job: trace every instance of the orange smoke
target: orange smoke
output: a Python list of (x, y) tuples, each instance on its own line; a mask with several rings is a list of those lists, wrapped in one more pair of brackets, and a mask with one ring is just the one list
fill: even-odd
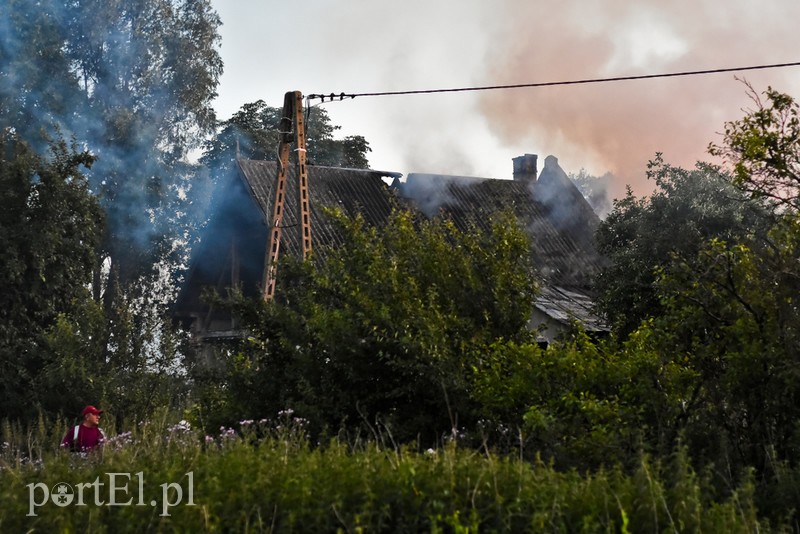
[[(591, 3), (573, 1), (536, 3), (519, 0), (507, 0), (498, 5), (497, 15), (505, 18), (502, 32), (495, 36), (488, 56), (486, 78), (492, 84), (513, 84), (713, 69), (797, 61), (800, 39), (795, 22), (800, 19), (800, 3), (791, 0), (756, 4), (747, 0), (723, 2), (705, 0), (673, 2), (617, 0)], [(618, 198), (628, 183), (640, 195), (651, 190), (645, 176), (646, 163), (659, 151), (669, 163), (690, 168), (698, 160), (713, 161), (706, 151), (709, 142), (720, 142), (725, 122), (740, 118), (749, 103), (743, 86), (731, 73), (687, 77), (487, 92), (482, 93), (479, 106), (494, 134), (508, 144), (527, 138), (540, 140), (539, 154), (546, 154), (569, 147), (593, 174), (613, 173), (617, 178), (610, 194)], [(770, 85), (790, 94), (800, 88), (800, 68), (742, 72), (758, 92)]]

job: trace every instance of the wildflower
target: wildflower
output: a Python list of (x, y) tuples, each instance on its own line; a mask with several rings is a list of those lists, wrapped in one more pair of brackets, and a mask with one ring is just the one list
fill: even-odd
[(133, 442), (133, 438), (132, 433), (128, 431), (112, 437), (104, 441), (109, 445), (115, 448), (120, 448)]
[(182, 420), (167, 429), (171, 433), (179, 432), (183, 433), (187, 433), (191, 431), (191, 427), (190, 423), (184, 420)]
[(206, 435), (205, 438), (205, 443), (208, 444), (213, 443), (215, 440), (215, 438), (209, 435)]

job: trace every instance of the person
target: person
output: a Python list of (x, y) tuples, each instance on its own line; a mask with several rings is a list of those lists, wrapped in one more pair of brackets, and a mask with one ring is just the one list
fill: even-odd
[(70, 428), (61, 443), (61, 447), (76, 452), (83, 452), (92, 450), (101, 445), (105, 438), (103, 433), (99, 426), (100, 421), (100, 417), (103, 411), (93, 406), (89, 405), (82, 410), (81, 415), (83, 420), (80, 424)]

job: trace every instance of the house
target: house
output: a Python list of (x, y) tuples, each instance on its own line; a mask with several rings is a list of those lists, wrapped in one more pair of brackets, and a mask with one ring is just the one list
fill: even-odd
[(589, 333), (600, 334), (610, 331), (604, 321), (594, 313), (590, 287), (592, 277), (603, 266), (603, 260), (593, 246), (593, 236), (600, 220), (553, 156), (547, 156), (542, 173), (537, 172), (538, 157), (531, 153), (513, 159), (513, 180), (507, 180), (446, 175), (410, 174), (404, 184), (396, 184), (401, 194), (430, 217), (441, 211), (449, 216), (464, 230), (468, 224), (486, 225), (491, 214), (510, 208), (531, 237), (533, 258), (543, 282), (540, 294), (534, 304), (534, 312), (530, 322), (532, 328), (539, 328), (542, 341), (551, 341), (577, 321)]
[[(537, 174), (537, 155), (527, 154), (514, 159), (514, 180), (411, 173), (404, 182), (400, 173), (366, 170), (308, 166), (308, 185), (314, 255), (323, 255), (326, 247), (335, 246), (342, 241), (322, 213), (323, 207), (341, 207), (350, 217), (360, 213), (369, 225), (380, 226), (386, 223), (393, 208), (399, 202), (430, 217), (446, 213), (462, 230), (473, 224), (486, 225), (491, 215), (509, 208), (532, 236), (532, 255), (543, 281), (541, 294), (535, 303), (531, 326), (539, 329), (544, 341), (551, 340), (576, 320), (592, 333), (608, 331), (603, 321), (593, 314), (588, 282), (603, 262), (592, 246), (594, 230), (600, 220), (552, 156), (547, 157), (541, 174)], [(243, 333), (230, 315), (207, 304), (202, 297), (204, 288), (213, 288), (222, 293), (229, 287), (240, 287), (245, 295), (257, 296), (261, 291), (277, 173), (276, 162), (239, 159), (238, 173), (223, 185), (204, 235), (195, 251), (173, 314), (190, 329), (196, 339), (206, 342), (240, 337)], [(301, 242), (296, 176), (292, 167), (288, 174), (280, 254), (300, 254)]]

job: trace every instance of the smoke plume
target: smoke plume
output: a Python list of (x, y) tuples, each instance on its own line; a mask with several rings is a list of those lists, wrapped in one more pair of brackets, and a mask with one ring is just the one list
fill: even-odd
[[(506, 0), (498, 4), (497, 14), (504, 19), (488, 53), (486, 80), (494, 84), (513, 84), (713, 69), (798, 61), (794, 53), (800, 41), (795, 22), (800, 16), (800, 3), (789, 1), (758, 3), (739, 0), (724, 3), (712, 0), (670, 2), (610, 0), (603, 2), (528, 2), (520, 0)], [(649, 191), (645, 178), (646, 163), (659, 151), (674, 165), (691, 166), (698, 160), (713, 161), (706, 151), (709, 142), (720, 142), (725, 122), (740, 118), (748, 104), (745, 85), (736, 81), (732, 73), (699, 76), (481, 93), (480, 108), (494, 134), (509, 143), (528, 138), (538, 142), (538, 153), (555, 153), (583, 163), (598, 175), (609, 171), (617, 177), (610, 193), (619, 197), (628, 183), (639, 195)], [(797, 68), (741, 73), (760, 92), (770, 85), (788, 94), (800, 87)]]
[[(233, 113), (241, 104), (262, 98), (277, 106), (286, 90), (300, 89), (307, 93), (395, 91), (516, 84), (735, 67), (798, 61), (800, 5), (796, 0), (757, 2), (750, 0), (603, 1), (456, 0), (355, 0), (346, 4), (321, 0), (290, 4), (215, 0), (224, 22), (222, 30), (228, 80), (242, 80), (232, 84), (223, 79), (220, 101)], [(706, 151), (709, 142), (719, 142), (726, 121), (737, 120), (749, 104), (745, 86), (731, 73), (575, 86), (354, 99), (327, 105), (333, 123), (342, 125), (344, 135), (363, 135), (371, 144), (370, 162), (373, 168), (396, 171), (512, 178), (512, 158), (521, 154), (555, 155), (567, 173), (583, 170), (594, 177), (614, 173), (610, 194), (620, 196), (627, 182), (641, 195), (652, 187), (645, 178), (646, 164), (659, 151), (668, 163), (691, 168), (697, 160), (713, 161)], [(800, 98), (800, 68), (741, 72), (758, 92), (770, 86)], [(270, 69), (253, 69), (253, 50), (266, 50)], [(263, 32), (263, 20), (283, 20), (285, 31)], [(294, 39), (288, 20), (303, 20), (303, 39)]]

